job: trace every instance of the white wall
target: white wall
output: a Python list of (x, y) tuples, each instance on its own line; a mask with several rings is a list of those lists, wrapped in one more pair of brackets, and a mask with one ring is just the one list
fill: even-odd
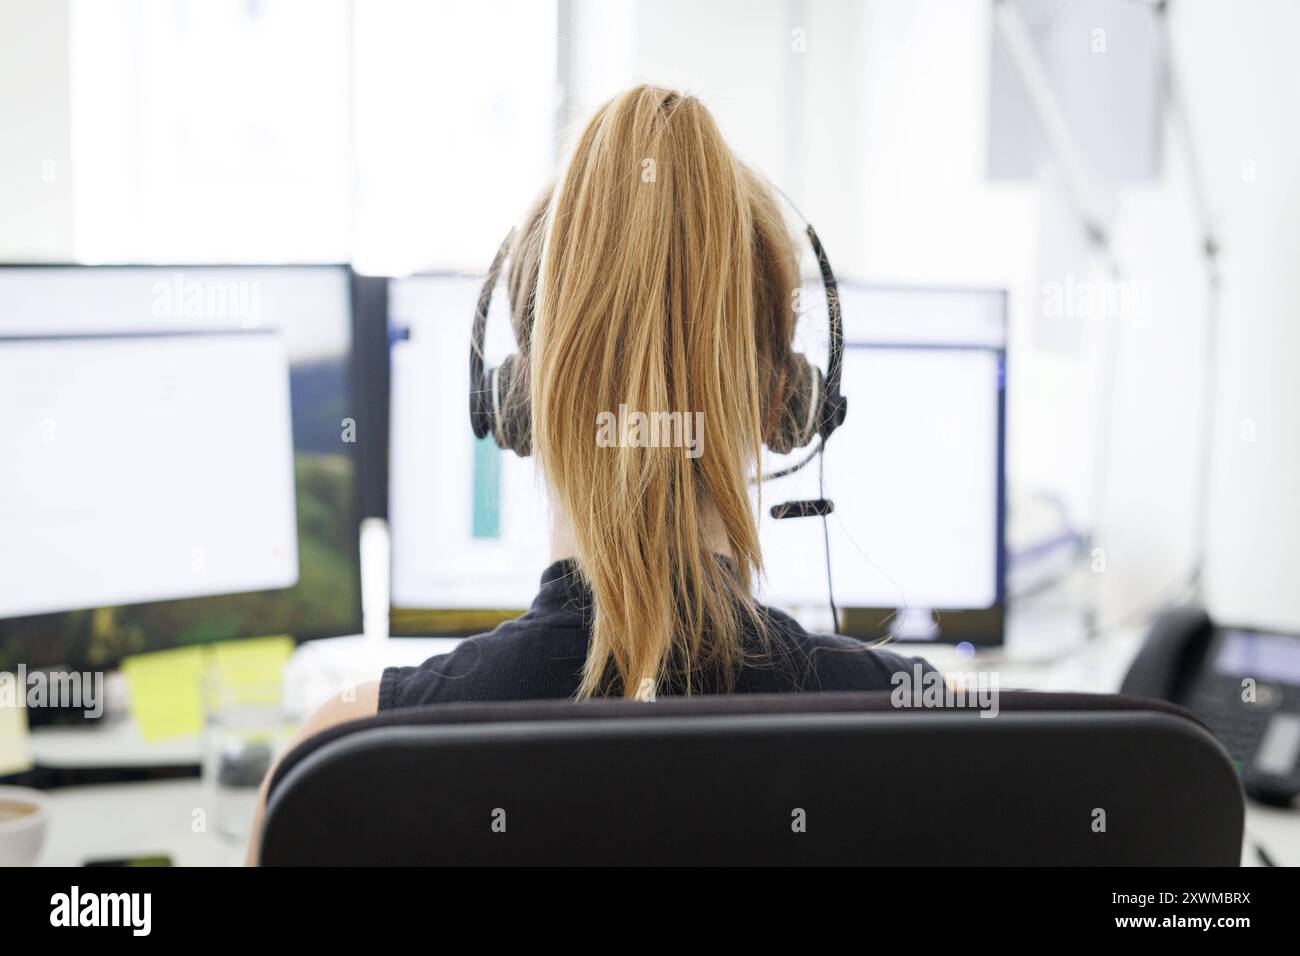
[(744, 3), (702, 3), (689, 0), (575, 0), (570, 6), (574, 89), (569, 106), (572, 136), (601, 102), (635, 82), (647, 82), (702, 94), (724, 133), (740, 155), (774, 179), (785, 173), (791, 130), (786, 124), (787, 92), (796, 56), (790, 52), (787, 6), (782, 0), (750, 0)]
[(553, 171), (556, 88), (555, 4), (538, 0), (501, 0), (495, 3), (466, 3), (455, 0), (372, 0), (354, 5), (352, 71), (356, 158), (354, 259), (363, 270), (392, 274), (430, 268), (484, 270), (510, 227), (520, 218)]
[(77, 255), (82, 261), (260, 262), (345, 260), (349, 255), (352, 202), (351, 126), (349, 109), (350, 0), (278, 0), (190, 3), (147, 0), (71, 0), (70, 58)]
[(1295, 39), (1300, 33), (1300, 6), (1287, 0), (1254, 0), (1248, 3), (1179, 4), (1176, 38), (1184, 52), (1185, 72), (1212, 202), (1220, 217), (1223, 250), (1223, 341), (1216, 357), (1223, 381), (1216, 417), (1209, 586), (1211, 605), (1226, 617), (1300, 628), (1300, 587), (1295, 582), (1300, 563), (1300, 123), (1300, 74)]
[(19, 0), (0, 0), (0, 261), (68, 260), (72, 256), (73, 220), (70, 150), (69, 96), (70, 80), (68, 43), (69, 1), (57, 0), (36, 4)]

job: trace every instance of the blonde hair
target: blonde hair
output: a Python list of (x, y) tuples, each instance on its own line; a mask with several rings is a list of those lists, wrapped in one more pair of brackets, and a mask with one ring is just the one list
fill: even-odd
[[(516, 242), (508, 280), (523, 368), (516, 380), (514, 402), (531, 406), (532, 445), (553, 500), (573, 524), (579, 569), (594, 596), (592, 635), (578, 697), (617, 693), (633, 698), (648, 680), (654, 688), (673, 680), (685, 694), (698, 689), (706, 673), (720, 690), (730, 690), (745, 659), (745, 624), (764, 629), (750, 590), (762, 561), (750, 487), (765, 439), (782, 432), (786, 395), (807, 384), (792, 380), (793, 292), (798, 286), (797, 261), (789, 234), (769, 189), (734, 157), (705, 106), (691, 96), (640, 85), (607, 102), (584, 129), (561, 180), (534, 203)], [(704, 415), (698, 458), (683, 447), (601, 447), (596, 440), (599, 415), (620, 409)], [(732, 557), (721, 557), (708, 544), (713, 517)]]

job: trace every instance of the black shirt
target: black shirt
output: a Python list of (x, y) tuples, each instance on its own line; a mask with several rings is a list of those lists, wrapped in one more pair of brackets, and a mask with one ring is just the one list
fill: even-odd
[[(420, 665), (385, 669), (380, 683), (378, 709), (383, 710), (452, 701), (491, 701), (574, 698), (579, 688), (588, 648), (591, 596), (572, 562), (562, 561), (549, 566), (542, 575), (541, 588), (529, 611), (485, 634), (467, 638), (451, 653), (435, 656)], [(808, 634), (793, 618), (777, 610), (760, 606), (759, 611), (770, 627), (766, 645), (760, 643), (756, 632), (744, 635), (747, 664), (736, 674), (733, 693), (771, 693), (804, 691), (893, 690), (892, 676), (900, 671), (913, 675), (918, 664), (924, 673), (934, 670), (927, 662), (868, 646), (847, 637)], [(711, 692), (710, 680), (697, 681), (697, 691)], [(656, 695), (673, 694), (673, 687), (658, 687)]]

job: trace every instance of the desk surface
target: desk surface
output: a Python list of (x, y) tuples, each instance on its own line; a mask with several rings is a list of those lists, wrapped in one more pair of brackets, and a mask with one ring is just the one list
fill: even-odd
[(199, 779), (184, 780), (103, 785), (57, 789), (48, 793), (51, 822), (37, 864), (45, 866), (82, 866), (89, 860), (127, 859), (152, 856), (168, 856), (176, 866), (235, 866), (243, 863), (246, 846), (218, 835), (204, 822), (203, 830), (195, 830), (195, 810), (207, 807), (206, 789)]
[[(220, 837), (212, 826), (195, 828), (195, 811), (208, 806), (204, 782), (191, 779), (58, 789), (50, 792), (51, 822), (39, 862), (44, 865), (80, 866), (88, 859), (109, 859), (168, 854), (176, 865), (236, 865), (243, 861), (243, 845)], [(966, 659), (947, 646), (915, 649), (945, 671), (997, 671), (1000, 688), (1104, 692), (1116, 689), (1141, 639), (1136, 629), (1111, 633), (1071, 652), (1044, 659), (1010, 646), (1003, 652)], [(450, 640), (395, 639), (379, 646), (348, 638), (301, 647), (290, 667), (290, 696), (298, 698), (298, 711), (303, 713), (345, 684), (376, 677), (384, 665), (415, 662), (448, 649)], [(128, 721), (118, 721), (94, 730), (39, 731), (33, 735), (33, 751), (40, 762), (50, 765), (90, 764), (199, 762), (201, 742), (196, 738), (173, 741), (164, 746), (144, 744)], [(1259, 865), (1258, 843), (1278, 865), (1300, 866), (1300, 812), (1252, 805), (1248, 807), (1243, 864)]]

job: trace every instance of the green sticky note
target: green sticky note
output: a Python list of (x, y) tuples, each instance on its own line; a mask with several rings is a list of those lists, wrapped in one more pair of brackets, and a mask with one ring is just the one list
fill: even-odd
[(206, 664), (206, 655), (203, 646), (177, 648), (131, 656), (123, 659), (122, 668), (129, 690), (131, 714), (146, 742), (199, 733), (203, 724), (201, 684)]

